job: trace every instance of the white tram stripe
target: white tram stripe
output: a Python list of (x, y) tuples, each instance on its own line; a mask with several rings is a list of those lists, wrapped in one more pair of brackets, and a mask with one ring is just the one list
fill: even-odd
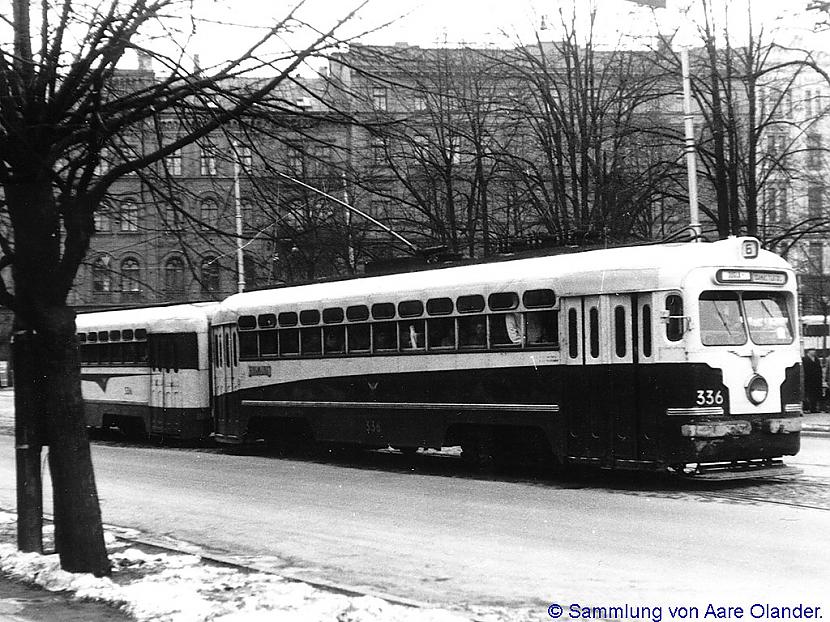
[(308, 407), (321, 408), (350, 409), (433, 410), (465, 410), (510, 411), (559, 412), (558, 404), (532, 404), (510, 403), (503, 404), (493, 403), (444, 403), (432, 402), (428, 403), (412, 402), (358, 402), (354, 401), (344, 402), (322, 401), (274, 400), (242, 400), (241, 405), (244, 406), (261, 408), (268, 407), (295, 407), (304, 408)]
[(725, 410), (721, 407), (693, 407), (689, 408), (668, 408), (665, 413), (670, 416), (685, 416), (708, 415), (723, 415)]

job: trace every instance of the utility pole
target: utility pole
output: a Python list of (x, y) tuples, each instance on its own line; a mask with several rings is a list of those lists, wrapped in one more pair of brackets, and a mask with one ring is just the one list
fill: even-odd
[(240, 183), (240, 159), (238, 142), (234, 139), (232, 143), (233, 154), (235, 217), (237, 248), (237, 269), (238, 273), (237, 288), (238, 293), (244, 292), (246, 286), (244, 269), (243, 230), (243, 221), (241, 204)]

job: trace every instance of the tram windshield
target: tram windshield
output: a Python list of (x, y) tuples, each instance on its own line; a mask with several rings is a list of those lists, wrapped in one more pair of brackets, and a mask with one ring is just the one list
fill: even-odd
[(731, 345), (744, 345), (747, 341), (747, 331), (752, 342), (758, 345), (772, 345), (793, 343), (792, 325), (789, 315), (786, 294), (778, 292), (722, 292), (709, 291), (702, 293), (699, 299), (700, 321), (700, 330), (702, 343), (708, 346)]

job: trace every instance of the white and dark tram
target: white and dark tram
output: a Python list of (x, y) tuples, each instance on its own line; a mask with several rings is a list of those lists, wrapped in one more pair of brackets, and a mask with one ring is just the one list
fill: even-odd
[(217, 303), (190, 304), (84, 313), (77, 315), (77, 325), (81, 364), (82, 389), (88, 426), (94, 428), (119, 428), (129, 436), (187, 440), (204, 439), (211, 434), (213, 425), (210, 407), (210, 372), (208, 334), (211, 313)]
[(260, 439), (291, 443), (295, 439), (403, 449), (457, 446), (475, 460), (551, 457), (561, 463), (588, 463), (610, 468), (660, 468), (708, 474), (781, 470), (780, 457), (798, 453), (800, 441), (801, 383), (795, 276), (787, 263), (751, 238), (732, 238), (712, 243), (641, 246), (477, 264), (236, 294), (219, 303), (210, 326), (213, 432), (218, 442), (237, 443)]

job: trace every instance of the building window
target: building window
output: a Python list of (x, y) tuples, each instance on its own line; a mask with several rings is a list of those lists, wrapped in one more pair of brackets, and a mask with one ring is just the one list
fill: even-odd
[(765, 204), (766, 220), (767, 223), (776, 223), (786, 219), (787, 215), (787, 188), (783, 186), (770, 185), (766, 190), (766, 200)]
[(370, 142), (370, 150), (371, 162), (376, 165), (382, 163), (385, 159), (385, 150), (383, 140), (379, 138), (372, 138)]
[(202, 291), (206, 293), (214, 293), (220, 291), (220, 266), (217, 257), (205, 257), (202, 262), (201, 269), (201, 281)]
[(92, 268), (92, 284), (94, 293), (107, 293), (111, 291), (112, 279), (112, 275), (110, 269), (110, 257), (106, 256), (99, 256), (94, 262)]
[(824, 186), (810, 186), (807, 191), (807, 196), (808, 218), (823, 218), (824, 214), (823, 207)]
[(103, 212), (103, 207), (94, 213), (94, 225), (96, 233), (107, 233), (111, 231), (111, 224), (110, 220), (109, 215)]
[(823, 248), (824, 249), (823, 243), (819, 242), (810, 242), (808, 245), (808, 272), (814, 274), (824, 274)]
[(812, 169), (816, 169), (821, 168), (822, 162), (822, 136), (818, 133), (809, 133), (807, 137), (807, 166)]
[(212, 145), (202, 145), (200, 148), (200, 174), (203, 176), (214, 176), (217, 174), (216, 161), (216, 148)]
[(383, 111), (387, 110), (387, 91), (386, 87), (373, 87), (372, 92), (372, 100), (374, 109), (379, 111)]
[(127, 258), (121, 262), (121, 291), (128, 293), (136, 293), (140, 291), (140, 267), (138, 261), (133, 258)]
[(164, 280), (166, 293), (182, 293), (184, 290), (184, 279), (185, 267), (183, 259), (177, 255), (168, 259), (164, 267)]
[(219, 214), (218, 205), (216, 201), (212, 199), (205, 199), (200, 204), (200, 218), (203, 226), (210, 227), (216, 227), (218, 223), (218, 216)]
[(138, 207), (134, 202), (130, 201), (122, 205), (120, 217), (120, 230), (123, 232), (137, 232), (138, 228), (139, 212)]
[(167, 173), (174, 176), (182, 176), (182, 158), (181, 151), (178, 150), (165, 157), (164, 163)]

